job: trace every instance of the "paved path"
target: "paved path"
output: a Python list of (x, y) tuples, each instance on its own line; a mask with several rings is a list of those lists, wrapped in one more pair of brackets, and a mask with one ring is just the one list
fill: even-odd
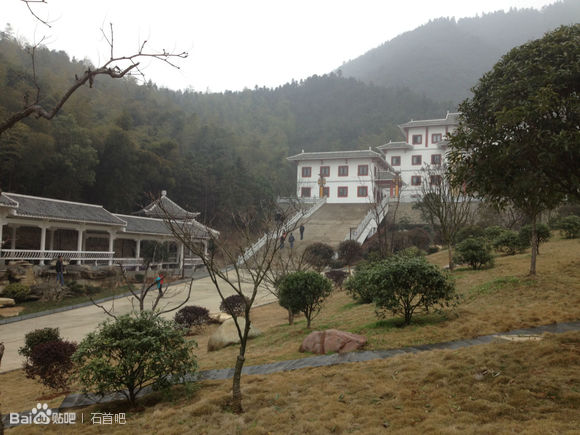
[[(2, 325), (0, 325), (0, 342), (4, 342), (6, 348), (2, 362), (0, 373), (20, 368), (23, 362), (22, 357), (17, 353), (18, 349), (24, 345), (24, 338), (25, 334), (36, 329), (48, 327), (58, 327), (63, 339), (79, 342), (100, 323), (110, 318), (99, 308), (93, 305), (88, 306)], [(186, 304), (203, 306), (211, 312), (219, 311), (221, 300), (209, 278), (206, 278), (193, 281), (190, 301)], [(168, 296), (165, 303), (161, 302), (158, 308), (162, 308), (167, 305), (174, 306), (180, 303), (187, 293), (190, 284), (179, 284), (169, 288)], [(130, 298), (122, 297), (102, 304), (108, 309), (112, 309), (116, 315), (128, 313), (133, 309)], [(261, 289), (253, 306), (258, 306), (274, 301), (275, 297), (265, 289)], [(157, 294), (156, 289), (149, 294), (146, 306), (151, 307), (151, 302)], [(232, 290), (224, 286), (224, 294), (229, 295), (233, 294)], [(173, 318), (175, 311), (164, 316), (168, 318)], [(251, 287), (247, 284), (243, 290), (250, 292)]]

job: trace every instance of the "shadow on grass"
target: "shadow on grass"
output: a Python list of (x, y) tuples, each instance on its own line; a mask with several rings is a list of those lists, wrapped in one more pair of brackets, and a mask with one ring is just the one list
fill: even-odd
[(349, 303), (342, 306), (337, 310), (340, 312), (342, 312), (347, 311), (353, 308), (365, 305), (369, 305), (361, 302), (355, 301), (350, 303)]
[(385, 332), (394, 329), (401, 329), (406, 328), (421, 327), (431, 325), (435, 325), (447, 321), (449, 318), (447, 314), (432, 313), (432, 314), (419, 315), (413, 316), (410, 324), (406, 325), (403, 318), (397, 317), (386, 319), (382, 319), (366, 324), (351, 331), (351, 332), (359, 334), (366, 331), (377, 330)]

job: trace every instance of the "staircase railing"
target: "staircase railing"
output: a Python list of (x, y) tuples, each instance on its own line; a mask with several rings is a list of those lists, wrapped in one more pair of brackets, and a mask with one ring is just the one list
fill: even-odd
[[(373, 235), (380, 223), (385, 217), (388, 211), (389, 197), (385, 197), (379, 205), (371, 204), (371, 208), (354, 231), (349, 231), (345, 238), (345, 240), (353, 239), (362, 244), (367, 237)], [(371, 227), (366, 231), (369, 226)]]

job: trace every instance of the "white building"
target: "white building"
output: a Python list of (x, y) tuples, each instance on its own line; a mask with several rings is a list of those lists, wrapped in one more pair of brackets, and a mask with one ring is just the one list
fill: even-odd
[(288, 160), (297, 162), (297, 197), (304, 199), (326, 197), (328, 203), (366, 203), (373, 202), (381, 198), (382, 190), (379, 183), (380, 175), (389, 171), (389, 167), (381, 153), (369, 149), (368, 150), (321, 152), (305, 152), (289, 157)]
[(386, 196), (396, 197), (399, 193), (402, 201), (416, 201), (420, 196), (422, 182), (437, 182), (437, 180), (423, 180), (424, 175), (421, 170), (426, 166), (436, 166), (444, 164), (447, 147), (446, 137), (458, 127), (458, 113), (448, 113), (444, 119), (412, 120), (399, 126), (406, 141), (391, 142), (377, 147), (378, 152), (372, 150), (321, 152), (303, 152), (287, 159), (297, 162), (297, 197), (302, 198), (318, 198), (325, 195), (328, 203), (351, 203), (374, 202)]

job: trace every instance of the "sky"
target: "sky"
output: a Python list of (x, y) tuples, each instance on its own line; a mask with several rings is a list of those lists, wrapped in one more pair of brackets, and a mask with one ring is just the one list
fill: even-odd
[(21, 0), (0, 0), (0, 29), (10, 22), (14, 35), (30, 43), (42, 42), (52, 50), (61, 50), (78, 59), (89, 58), (95, 66), (107, 62), (110, 52), (101, 31), (113, 24), (115, 56), (135, 54), (145, 39), (150, 51), (188, 52), (188, 58), (175, 60), (178, 70), (154, 59), (145, 59), (141, 65), (146, 78), (163, 87), (208, 92), (236, 91), (257, 86), (275, 87), (291, 81), (327, 73), (404, 32), (413, 30), (432, 19), (443, 17), (459, 18), (513, 8), (542, 8), (555, 0), (371, 0), (132, 0), (48, 0), (30, 5), (38, 16), (50, 23), (50, 28), (35, 19)]

